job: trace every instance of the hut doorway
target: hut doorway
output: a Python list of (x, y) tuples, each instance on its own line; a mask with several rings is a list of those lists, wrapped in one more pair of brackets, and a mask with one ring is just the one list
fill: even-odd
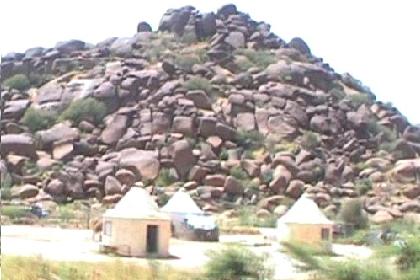
[(158, 226), (156, 225), (148, 225), (147, 228), (147, 252), (150, 253), (157, 253), (158, 251)]

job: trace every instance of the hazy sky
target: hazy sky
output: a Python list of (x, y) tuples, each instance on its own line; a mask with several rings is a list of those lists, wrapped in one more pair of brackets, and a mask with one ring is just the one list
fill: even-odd
[(380, 100), (391, 102), (414, 123), (420, 123), (420, 91), (416, 83), (420, 78), (420, 14), (420, 2), (416, 0), (290, 0), (229, 1), (209, 0), (170, 1), (109, 0), (1, 0), (0, 7), (2, 12), (0, 18), (0, 53), (5, 54), (12, 51), (18, 52), (35, 46), (52, 47), (58, 41), (73, 39), (80, 39), (88, 42), (95, 43), (109, 37), (115, 36), (120, 37), (134, 35), (138, 21), (144, 20), (150, 23), (155, 30), (162, 15), (169, 8), (174, 8), (189, 4), (202, 11), (214, 11), (224, 3), (235, 3), (239, 10), (250, 14), (253, 19), (269, 22), (274, 32), (287, 41), (296, 36), (302, 37), (308, 44), (316, 56), (321, 57), (339, 73), (348, 72), (370, 87)]

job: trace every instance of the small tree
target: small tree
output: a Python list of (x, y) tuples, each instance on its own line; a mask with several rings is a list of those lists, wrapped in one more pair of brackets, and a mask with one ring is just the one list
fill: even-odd
[(25, 90), (25, 89), (29, 88), (30, 84), (30, 82), (27, 76), (23, 74), (17, 74), (5, 80), (3, 84), (7, 87), (21, 91)]
[(344, 223), (349, 224), (356, 226), (358, 228), (363, 228), (367, 226), (367, 218), (363, 210), (363, 206), (361, 200), (357, 198), (348, 199), (344, 201), (339, 212), (339, 217)]
[(87, 98), (72, 102), (68, 108), (61, 114), (59, 120), (71, 120), (73, 123), (78, 124), (84, 120), (90, 121), (96, 123), (100, 123), (106, 114), (106, 109), (105, 105), (101, 102), (93, 98)]
[(22, 123), (29, 128), (30, 131), (35, 132), (39, 130), (46, 129), (53, 125), (55, 122), (57, 117), (55, 113), (40, 110), (38, 109), (33, 108), (29, 108), (25, 113), (22, 119)]
[(321, 143), (318, 134), (308, 131), (304, 133), (302, 137), (301, 142), (302, 147), (308, 150), (312, 150), (318, 147)]

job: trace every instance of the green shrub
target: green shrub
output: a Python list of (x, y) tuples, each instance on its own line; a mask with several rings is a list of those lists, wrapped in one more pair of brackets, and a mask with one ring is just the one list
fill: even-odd
[(23, 74), (17, 74), (7, 79), (3, 82), (4, 86), (21, 91), (22, 91), (29, 88), (30, 86), (30, 82), (27, 76)]
[(192, 67), (193, 65), (202, 63), (202, 62), (199, 57), (193, 54), (177, 54), (174, 59), (174, 63), (182, 70), (190, 72), (192, 69)]
[(380, 134), (381, 136), (381, 140), (384, 142), (394, 142), (397, 138), (397, 136), (396, 131), (385, 126), (377, 122), (377, 120), (373, 119), (368, 123), (368, 130), (372, 135), (376, 135)]
[(322, 267), (321, 261), (318, 259), (316, 257), (313, 253), (308, 247), (301, 244), (296, 243), (292, 242), (282, 242), (283, 246), (290, 255), (301, 263), (301, 264), (298, 265), (298, 268), (303, 271), (318, 270), (320, 270)]
[(39, 87), (43, 85), (54, 78), (54, 76), (49, 74), (30, 73), (29, 76), (29, 78), (30, 84), (34, 86), (35, 87)]
[(237, 54), (246, 57), (250, 64), (246, 65), (241, 66), (244, 67), (248, 69), (242, 69), (240, 70), (245, 70), (249, 69), (251, 65), (264, 69), (269, 65), (275, 63), (276, 63), (276, 59), (274, 55), (268, 51), (264, 50), (244, 49), (239, 49), (234, 52)]
[(238, 221), (240, 226), (262, 227), (267, 227), (274, 228), (276, 225), (277, 219), (278, 217), (274, 214), (270, 214), (269, 216), (265, 217), (259, 217), (256, 215), (257, 211), (258, 210), (254, 207), (248, 206), (244, 206), (239, 209), (238, 214)]
[(70, 204), (63, 204), (65, 205), (60, 205), (58, 208), (58, 218), (63, 221), (66, 222), (67, 222), (70, 220), (75, 218), (76, 216), (75, 211), (76, 209)]
[(400, 270), (404, 271), (412, 269), (420, 265), (420, 237), (417, 232), (417, 235), (408, 237), (405, 241), (403, 245), (397, 247), (397, 263)]
[(205, 266), (205, 275), (207, 280), (233, 280), (246, 279), (250, 280), (269, 279), (272, 277), (272, 270), (264, 266), (265, 258), (254, 253), (248, 249), (235, 245), (230, 246), (227, 246), (218, 251), (213, 250), (208, 252), (209, 261)]
[(343, 90), (336, 88), (331, 89), (328, 93), (329, 95), (334, 97), (335, 99), (339, 101), (345, 98), (346, 96), (345, 92)]
[(312, 150), (320, 146), (321, 142), (320, 138), (319, 138), (318, 134), (314, 133), (310, 131), (306, 131), (303, 135), (301, 141), (301, 143), (302, 147), (308, 150)]
[(199, 77), (195, 77), (191, 79), (186, 81), (184, 85), (187, 90), (202, 90), (206, 92), (207, 94), (211, 94), (212, 92), (212, 86), (209, 80)]
[(312, 270), (316, 270), (316, 279), (343, 280), (388, 280), (392, 279), (390, 272), (380, 263), (369, 260), (364, 262), (353, 260), (332, 261), (316, 258), (320, 255), (327, 255), (331, 252), (321, 250), (320, 253), (309, 247), (291, 243), (282, 243), (290, 255), (301, 263), (298, 268), (304, 271)]
[(12, 198), (10, 188), (11, 188), (13, 184), (13, 180), (9, 173), (6, 173), (0, 181), (1, 200), (9, 200)]
[(262, 134), (255, 130), (248, 131), (244, 130), (239, 130), (236, 135), (236, 139), (238, 144), (243, 147), (247, 149), (251, 149), (263, 147), (265, 138)]
[(357, 198), (351, 198), (353, 199), (348, 199), (343, 202), (341, 206), (340, 210), (338, 214), (339, 218), (345, 223), (348, 224), (353, 225), (357, 228), (363, 228), (367, 226), (367, 218), (363, 210), (363, 206), (361, 200)]
[(382, 264), (378, 262), (369, 261), (367, 262), (365, 261), (347, 260), (345, 261), (336, 261), (330, 262), (326, 265), (327, 267), (322, 270), (321, 274), (329, 279), (334, 280), (389, 280), (393, 278), (387, 268)]
[(224, 148), (223, 148), (220, 153), (220, 160), (227, 160), (228, 158), (228, 151)]
[(245, 170), (238, 166), (236, 166), (230, 169), (230, 175), (234, 177), (239, 180), (245, 180), (249, 178), (249, 177)]
[(417, 264), (415, 267), (410, 269), (406, 271), (401, 274), (401, 280), (419, 280), (420, 272), (420, 264)]
[(370, 191), (372, 190), (372, 181), (368, 178), (362, 178), (364, 179), (360, 179), (356, 180), (355, 184), (356, 188), (358, 191), (360, 195), (364, 195)]
[(365, 94), (351, 94), (353, 95), (349, 95), (346, 97), (350, 102), (354, 109), (360, 108), (359, 107), (364, 104), (367, 105), (371, 105), (372, 103), (372, 101), (369, 95)]
[(59, 120), (70, 120), (74, 123), (78, 125), (81, 121), (86, 120), (97, 124), (100, 123), (106, 114), (106, 106), (101, 102), (93, 98), (87, 98), (72, 102), (68, 108), (61, 114)]
[(270, 183), (274, 178), (274, 171), (271, 169), (266, 170), (265, 172), (261, 173), (261, 181), (266, 184)]
[(30, 131), (35, 132), (39, 130), (47, 129), (48, 128), (52, 126), (55, 122), (57, 118), (56, 114), (49, 112), (33, 108), (29, 108), (25, 113), (22, 119), (22, 123), (29, 128)]
[(172, 174), (170, 169), (166, 168), (162, 168), (159, 173), (158, 177), (156, 178), (155, 183), (157, 186), (164, 187), (168, 186), (176, 182), (177, 180), (177, 178)]
[(25, 217), (28, 215), (28, 210), (21, 206), (11, 205), (5, 205), (1, 207), (1, 214), (10, 218), (11, 219), (17, 219)]

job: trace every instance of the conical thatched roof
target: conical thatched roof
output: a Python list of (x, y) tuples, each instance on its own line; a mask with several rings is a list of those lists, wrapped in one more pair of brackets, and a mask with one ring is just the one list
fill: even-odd
[(103, 216), (108, 217), (120, 218), (135, 219), (170, 219), (166, 214), (160, 212), (157, 205), (147, 191), (141, 188), (137, 187), (132, 187), (125, 195), (115, 206), (113, 209), (108, 209)]
[(184, 190), (179, 190), (179, 191), (175, 193), (165, 206), (163, 206), (161, 210), (164, 212), (169, 213), (190, 214), (203, 214), (203, 212), (197, 205), (187, 192), (183, 191)]
[(298, 199), (295, 203), (283, 216), (278, 219), (278, 223), (289, 224), (312, 224), (329, 225), (334, 223), (326, 217), (324, 213), (320, 210), (315, 202), (304, 194)]

